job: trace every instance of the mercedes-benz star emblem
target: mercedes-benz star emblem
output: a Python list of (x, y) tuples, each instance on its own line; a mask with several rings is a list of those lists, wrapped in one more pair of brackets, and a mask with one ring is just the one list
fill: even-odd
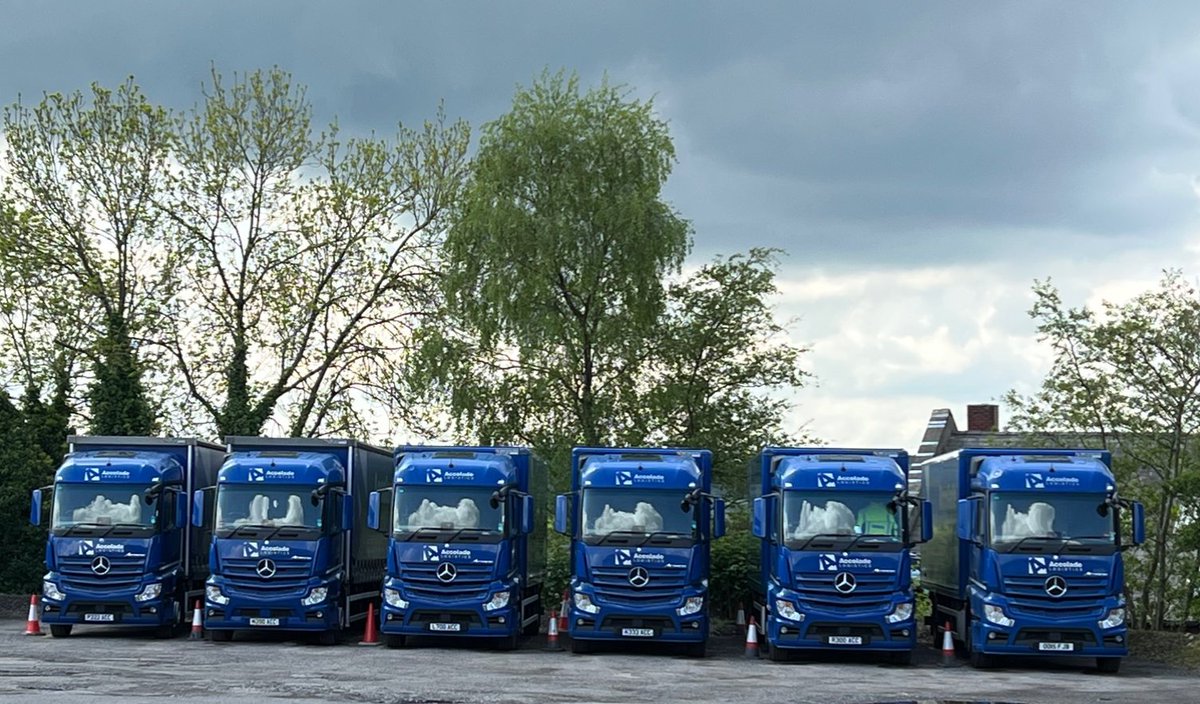
[(256, 573), (261, 577), (265, 579), (269, 578), (275, 575), (277, 570), (276, 565), (271, 559), (264, 558), (264, 559), (259, 560), (256, 566)]
[(1044, 587), (1047, 594), (1052, 597), (1057, 598), (1063, 596), (1067, 591), (1067, 584), (1064, 578), (1056, 575), (1048, 578), (1045, 582)]
[(834, 586), (837, 591), (844, 594), (848, 594), (854, 591), (857, 585), (855, 577), (851, 574), (847, 572), (841, 572), (836, 575), (834, 579)]
[(647, 585), (650, 579), (648, 571), (642, 567), (635, 567), (628, 573), (628, 580), (631, 585), (637, 588), (643, 587)]
[(444, 583), (452, 582), (456, 578), (457, 572), (456, 568), (452, 563), (444, 562), (437, 566), (436, 576), (439, 580)]
[(102, 576), (108, 574), (111, 569), (111, 563), (108, 557), (102, 556), (96, 556), (91, 563), (91, 570), (97, 575)]

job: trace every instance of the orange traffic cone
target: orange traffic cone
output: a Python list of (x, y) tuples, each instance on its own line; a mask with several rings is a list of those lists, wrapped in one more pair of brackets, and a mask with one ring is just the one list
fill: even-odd
[(549, 619), (546, 646), (543, 650), (550, 651), (561, 651), (562, 647), (559, 643), (559, 635), (558, 618), (556, 612), (552, 611)]
[(941, 651), (942, 649), (942, 666), (952, 666), (956, 664), (956, 660), (952, 632), (952, 627), (951, 622), (947, 620), (944, 627), (943, 637)]
[(757, 627), (754, 617), (751, 616), (748, 625), (745, 646), (745, 656), (749, 658), (757, 658), (759, 654), (758, 636)]
[(29, 636), (39, 636), (44, 635), (40, 627), (39, 612), (39, 602), (38, 597), (35, 593), (31, 597), (27, 620), (27, 624), (24, 635)]
[(202, 615), (202, 611), (201, 600), (196, 599), (194, 606), (190, 638), (192, 640), (200, 640), (203, 638)]
[(373, 600), (368, 605), (367, 620), (363, 638), (358, 645), (379, 645), (380, 641), (378, 635)]
[(746, 618), (745, 612), (743, 604), (739, 603), (736, 615), (736, 625), (744, 629), (747, 623)]

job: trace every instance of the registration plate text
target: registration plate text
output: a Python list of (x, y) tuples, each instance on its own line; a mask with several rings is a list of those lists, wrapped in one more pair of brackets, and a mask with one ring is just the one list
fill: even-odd
[(84, 615), (84, 622), (115, 622), (115, 615), (107, 613), (88, 613)]
[(621, 628), (621, 635), (625, 637), (654, 637), (654, 630), (647, 628)]
[(429, 631), (446, 632), (460, 632), (462, 629), (462, 624), (458, 623), (429, 623)]
[(828, 636), (828, 643), (831, 645), (863, 645), (863, 638), (860, 636)]
[(249, 621), (250, 626), (280, 626), (280, 618), (250, 618)]
[(1074, 651), (1074, 643), (1066, 642), (1041, 642), (1038, 647), (1040, 651)]

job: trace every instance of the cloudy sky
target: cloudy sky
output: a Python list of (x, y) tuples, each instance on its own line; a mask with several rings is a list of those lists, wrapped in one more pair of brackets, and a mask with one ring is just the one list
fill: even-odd
[(1200, 275), (1200, 3), (1131, 3), (783, 2), (369, 2), (41, 3), (0, 0), (0, 102), (118, 82), (131, 73), (154, 100), (180, 108), (192, 106), (213, 63), (224, 73), (279, 65), (305, 84), (321, 119), (337, 118), (345, 130), (390, 132), (397, 121), (412, 123), (432, 116), (438, 103), (477, 126), (506, 110), (515, 85), (528, 82), (545, 67), (574, 69), (589, 83), (606, 74), (654, 100), (673, 131), (680, 158), (666, 195), (696, 227), (696, 262), (755, 245), (785, 248), (779, 309), (797, 341), (814, 347), (807, 361), (819, 384), (798, 393), (794, 423), (834, 444), (916, 447), (931, 408), (950, 407), (962, 420), (966, 403), (993, 401), (1009, 388), (1032, 391), (1049, 363), (1026, 314), (1032, 280), (1052, 276), (1071, 303), (1119, 300), (1153, 284), (1164, 267), (1181, 267), (1193, 279)]

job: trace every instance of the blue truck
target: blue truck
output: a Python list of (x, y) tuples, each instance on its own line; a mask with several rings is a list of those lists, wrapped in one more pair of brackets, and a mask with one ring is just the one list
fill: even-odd
[(227, 437), (228, 454), (213, 489), (195, 497), (192, 516), (194, 525), (202, 525), (212, 516), (213, 538), (209, 554), (211, 575), (206, 585), (204, 626), (213, 641), (230, 641), (236, 631), (257, 630), (306, 632), (327, 646), (338, 642), (342, 630), (366, 618), (368, 603), (377, 598), (387, 553), (387, 539), (365, 526), (370, 492), (389, 485), (392, 472), (391, 452), (353, 440), (293, 439)]
[(368, 526), (390, 535), (379, 627), (389, 648), (403, 647), (410, 636), (455, 636), (489, 640), (503, 649), (516, 648), (522, 635), (536, 635), (542, 613), (545, 570), (546, 524), (536, 513), (536, 501), (545, 499), (547, 472), (545, 464), (525, 447), (490, 447), (405, 446), (396, 449), (393, 487), (371, 493)]
[(930, 505), (908, 494), (909, 457), (904, 450), (767, 447), (750, 463), (748, 487), (760, 494), (752, 500), (752, 533), (761, 540), (755, 607), (763, 625), (767, 652), (772, 661), (786, 661), (808, 650), (846, 650), (882, 652), (897, 664), (909, 664), (916, 641), (917, 624), (911, 573), (912, 547), (929, 539), (932, 523)]
[(33, 491), (31, 522), (38, 526), (42, 522), (43, 502), (53, 497), (45, 559), (48, 570), (43, 582), (41, 616), (54, 637), (68, 637), (77, 624), (104, 624), (153, 628), (160, 637), (168, 637), (190, 616), (192, 600), (202, 595), (207, 572), (207, 527), (189, 525), (187, 514), (193, 492), (213, 482), (225, 448), (192, 439), (177, 438), (69, 436), (69, 452), (55, 474), (53, 486)]
[(571, 493), (556, 498), (555, 530), (570, 535), (570, 594), (569, 633), (573, 653), (586, 653), (604, 642), (652, 641), (680, 644), (691, 656), (704, 656), (709, 630), (708, 582), (710, 566), (710, 541), (725, 534), (725, 501), (712, 495), (712, 453), (704, 449), (578, 447), (572, 450)]
[[(997, 655), (1094, 657), (1101, 672), (1117, 672), (1127, 649), (1122, 551), (1145, 540), (1142, 505), (1121, 498), (1111, 468), (1111, 454), (1105, 450), (991, 449), (964, 449), (922, 462), (922, 496), (932, 502), (936, 532), (934, 538), (921, 550), (922, 584), (933, 602), (929, 624), (935, 635), (947, 621), (954, 638), (967, 650), (972, 666), (987, 667)], [(1127, 517), (1132, 536), (1125, 541), (1122, 526)]]

